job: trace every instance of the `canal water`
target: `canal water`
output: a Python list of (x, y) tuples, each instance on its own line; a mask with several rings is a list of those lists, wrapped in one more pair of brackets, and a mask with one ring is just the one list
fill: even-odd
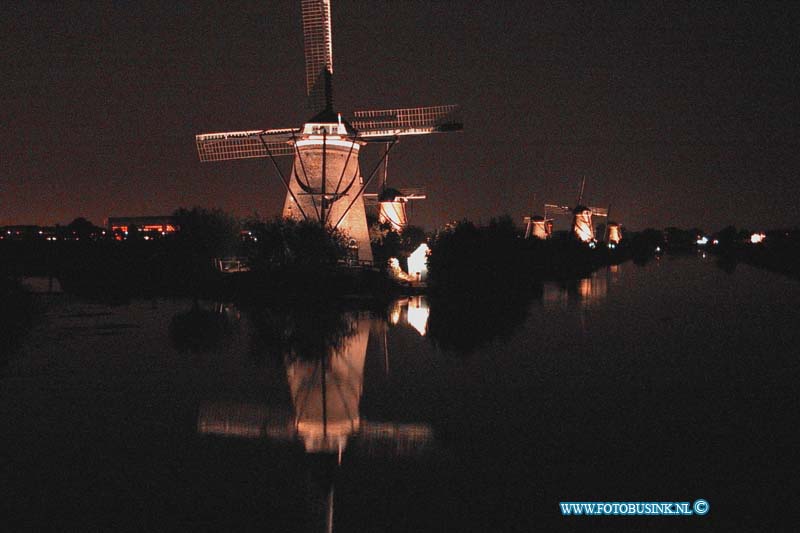
[[(2, 513), (12, 530), (219, 530), (338, 531), (529, 531), (535, 529), (774, 529), (784, 524), (795, 505), (798, 453), (796, 434), (800, 283), (740, 264), (734, 271), (718, 269), (712, 259), (695, 256), (655, 260), (642, 267), (628, 262), (569, 284), (546, 283), (531, 294), (453, 302), (406, 298), (380, 309), (297, 307), (241, 308), (227, 303), (159, 300), (110, 305), (82, 301), (66, 294), (40, 295), (46, 315), (0, 371)], [(703, 498), (711, 505), (707, 515), (682, 517), (561, 517), (559, 502), (693, 501)]]

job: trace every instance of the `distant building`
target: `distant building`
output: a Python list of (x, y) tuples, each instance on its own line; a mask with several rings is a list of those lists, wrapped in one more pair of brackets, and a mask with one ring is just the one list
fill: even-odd
[(137, 230), (147, 232), (172, 233), (180, 229), (174, 216), (139, 216), (137, 217), (109, 217), (107, 221), (108, 230), (112, 232), (127, 232), (134, 228)]
[(64, 228), (30, 225), (14, 225), (10, 226), (0, 227), (0, 241), (4, 240), (13, 241), (28, 241), (43, 240), (50, 241), (59, 240), (59, 238), (64, 238)]

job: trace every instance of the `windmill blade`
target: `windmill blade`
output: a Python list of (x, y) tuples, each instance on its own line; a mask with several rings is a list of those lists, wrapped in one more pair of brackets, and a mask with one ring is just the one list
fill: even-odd
[(450, 131), (457, 131), (463, 129), (463, 125), (458, 115), (460, 111), (460, 106), (456, 105), (437, 106), (399, 109), (359, 111), (354, 112), (353, 126), (359, 133), (359, 137), (367, 141), (382, 141), (402, 135), (416, 135)]
[(403, 188), (397, 189), (400, 197), (406, 200), (418, 200), (427, 199), (426, 189), (423, 187), (417, 187), (415, 188)]
[(593, 216), (600, 217), (607, 217), (608, 215), (608, 208), (590, 207), (589, 208)]
[(420, 455), (431, 448), (435, 442), (432, 428), (426, 424), (410, 424), (388, 423), (362, 421), (358, 436), (353, 445), (353, 449), (372, 457), (394, 457)]
[(333, 108), (331, 78), (333, 72), (332, 53), (332, 38), (330, 8), (330, 0), (302, 0), (301, 4), (303, 24), (306, 77), (306, 88), (309, 108), (314, 113)]
[(546, 213), (547, 211), (555, 215), (572, 215), (572, 209), (568, 206), (561, 206), (553, 204), (546, 204), (544, 205)]
[(290, 129), (258, 130), (202, 134), (196, 136), (196, 140), (199, 158), (203, 162), (264, 157), (294, 155), (294, 147), (288, 143), (299, 129), (288, 128)]
[(255, 404), (248, 404), (232, 402), (217, 402), (202, 405), (198, 411), (197, 429), (198, 433), (223, 436), (255, 439), (264, 438), (281, 441), (292, 441), (296, 436), (292, 428), (292, 414), (284, 409)]

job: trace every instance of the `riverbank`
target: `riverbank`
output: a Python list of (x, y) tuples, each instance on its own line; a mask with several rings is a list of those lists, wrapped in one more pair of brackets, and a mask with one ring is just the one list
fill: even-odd
[(711, 247), (710, 251), (717, 256), (720, 266), (732, 272), (738, 262), (784, 275), (793, 279), (800, 280), (800, 255), (797, 251), (800, 247), (800, 232), (775, 232), (768, 234), (762, 242), (754, 243), (735, 242)]
[(446, 239), (437, 239), (429, 262), (431, 271), (425, 283), (410, 284), (393, 278), (383, 269), (363, 266), (351, 267), (341, 263), (320, 263), (273, 266), (266, 264), (247, 272), (223, 273), (214, 268), (214, 263), (169, 242), (113, 242), (3, 243), (4, 257), (13, 258), (6, 267), (16, 275), (54, 277), (64, 292), (99, 301), (120, 302), (133, 298), (184, 297), (246, 302), (273, 299), (291, 300), (328, 299), (385, 300), (401, 295), (435, 293), (502, 294), (532, 286), (541, 281), (578, 279), (605, 265), (623, 262), (631, 257), (631, 249), (624, 246), (613, 250), (605, 247), (592, 248), (571, 240), (542, 242), (511, 237), (450, 242)]

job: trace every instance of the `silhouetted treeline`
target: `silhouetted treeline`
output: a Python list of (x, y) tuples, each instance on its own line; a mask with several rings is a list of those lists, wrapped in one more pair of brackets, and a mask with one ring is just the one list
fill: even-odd
[(431, 244), (431, 254), (428, 261), (429, 277), (431, 285), (441, 292), (453, 293), (462, 291), (469, 292), (486, 287), (493, 287), (497, 289), (514, 288), (526, 279), (526, 266), (523, 260), (528, 242), (520, 238), (520, 233), (509, 216), (492, 219), (487, 226), (478, 226), (466, 219), (439, 233)]
[(743, 263), (786, 275), (800, 280), (800, 229), (766, 231), (762, 242), (755, 243), (750, 240), (753, 233), (746, 230), (737, 230), (734, 226), (730, 226), (713, 235), (718, 244), (710, 246), (709, 250), (717, 256), (718, 266), (729, 273), (734, 271), (738, 262)]
[(252, 237), (247, 244), (246, 251), (252, 269), (267, 273), (290, 269), (312, 272), (333, 265), (346, 258), (348, 252), (347, 237), (342, 231), (323, 226), (310, 220), (298, 221), (292, 219), (276, 218), (269, 221), (254, 220), (246, 223)]
[(593, 248), (572, 238), (556, 238), (547, 240), (523, 239), (520, 231), (513, 223), (509, 216), (492, 219), (487, 226), (479, 226), (465, 220), (439, 233), (431, 245), (431, 253), (428, 263), (430, 284), (435, 291), (450, 294), (461, 292), (466, 294), (501, 293), (518, 290), (527, 290), (543, 279), (567, 279), (588, 274), (601, 265), (619, 262), (626, 258), (627, 250), (624, 246), (611, 250), (603, 246)]
[(249, 238), (242, 249), (248, 260), (251, 270), (229, 280), (228, 289), (241, 301), (256, 301), (271, 297), (285, 300), (304, 301), (351, 295), (378, 295), (392, 291), (392, 283), (379, 272), (368, 269), (344, 268), (351, 258), (351, 251), (348, 247), (348, 236), (341, 231), (312, 222), (277, 218), (269, 221), (252, 220), (246, 223)]
[(194, 208), (177, 210), (174, 215), (179, 222), (182, 231), (156, 238), (132, 228), (124, 240), (116, 240), (119, 236), (99, 233), (97, 227), (84, 219), (77, 219), (70, 225), (69, 238), (54, 240), (39, 238), (0, 241), (0, 260), (6, 273), (16, 276), (49, 275), (57, 277), (65, 291), (106, 300), (124, 299), (133, 296), (168, 295), (197, 295), (214, 288), (220, 277), (211, 258), (226, 256), (235, 251), (241, 240), (238, 221), (221, 211)]

